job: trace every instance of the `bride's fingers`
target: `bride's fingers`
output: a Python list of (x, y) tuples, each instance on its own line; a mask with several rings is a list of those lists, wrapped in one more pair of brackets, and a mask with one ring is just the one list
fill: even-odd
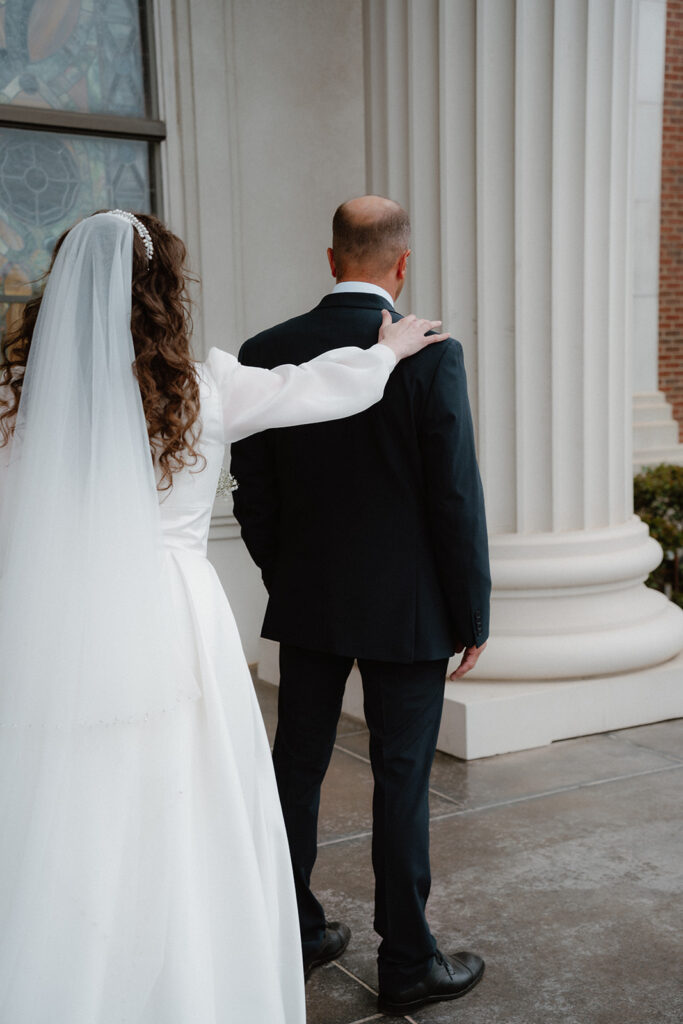
[(423, 318), (419, 318), (414, 314), (409, 314), (394, 323), (389, 311), (383, 310), (382, 319), (378, 340), (391, 348), (399, 360), (417, 352), (428, 345), (444, 341), (449, 337), (448, 333), (432, 333), (442, 325), (442, 321)]
[[(424, 318), (417, 318), (410, 314), (410, 316), (414, 323), (415, 328), (425, 333), (430, 330), (437, 330), (442, 324), (442, 320), (432, 320)], [(407, 322), (408, 317), (405, 318)]]
[(382, 320), (379, 332), (379, 336), (378, 340), (382, 341), (385, 340), (387, 330), (392, 327), (393, 323), (391, 313), (386, 309), (382, 309)]
[[(410, 313), (395, 323), (393, 325), (397, 330), (406, 331), (413, 329), (419, 330), (423, 333), (429, 330), (435, 330), (442, 325), (442, 320), (432, 320), (425, 318), (419, 318), (414, 314)], [(392, 326), (392, 317), (389, 311), (385, 309), (382, 312), (382, 317), (381, 330), (383, 331), (387, 328)]]
[(441, 334), (428, 334), (420, 338), (418, 350), (429, 346), (433, 344), (443, 342), (451, 336), (447, 333), (443, 333)]

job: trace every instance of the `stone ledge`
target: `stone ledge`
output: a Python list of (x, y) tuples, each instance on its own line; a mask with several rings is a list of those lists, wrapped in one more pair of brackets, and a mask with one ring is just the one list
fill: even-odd
[(447, 683), (443, 718), (438, 748), (462, 759), (472, 759), (546, 745), (555, 741), (647, 724), (683, 716), (683, 654), (664, 664), (636, 672), (579, 680), (556, 682), (469, 682)]

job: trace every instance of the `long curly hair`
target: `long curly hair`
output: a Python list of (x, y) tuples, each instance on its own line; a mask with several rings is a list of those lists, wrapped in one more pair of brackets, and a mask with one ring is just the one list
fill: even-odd
[[(196, 367), (189, 350), (192, 324), (188, 282), (193, 279), (186, 269), (186, 249), (184, 243), (152, 214), (135, 213), (150, 231), (155, 253), (148, 265), (145, 249), (137, 231), (133, 229), (132, 298), (131, 328), (135, 354), (133, 368), (139, 384), (148, 431), (152, 458), (160, 471), (158, 488), (166, 491), (172, 486), (174, 474), (186, 466), (196, 466), (205, 459), (196, 449), (201, 429), (199, 383)], [(28, 356), (43, 293), (26, 303), (21, 318), (4, 335), (0, 351), (0, 389), (4, 385), (7, 398), (0, 398), (0, 448), (8, 443), (14, 431)], [(57, 240), (45, 282), (68, 231)]]

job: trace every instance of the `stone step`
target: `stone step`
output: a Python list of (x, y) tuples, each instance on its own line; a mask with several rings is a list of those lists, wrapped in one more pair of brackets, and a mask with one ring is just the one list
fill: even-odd
[(650, 448), (671, 447), (676, 445), (678, 441), (678, 424), (673, 420), (661, 420), (643, 423), (636, 421), (634, 425), (634, 449), (639, 450), (649, 450)]
[(678, 445), (670, 446), (664, 446), (657, 448), (650, 448), (642, 450), (634, 450), (633, 457), (633, 461), (634, 473), (638, 473), (642, 469), (659, 465), (663, 463), (675, 465), (683, 465), (683, 445)]
[(647, 422), (673, 421), (672, 407), (663, 391), (653, 391), (651, 392), (636, 392), (633, 397), (633, 417), (636, 424)]
[(634, 422), (638, 424), (643, 423), (657, 421), (671, 420), (671, 406), (667, 403), (658, 401), (643, 403), (634, 403)]

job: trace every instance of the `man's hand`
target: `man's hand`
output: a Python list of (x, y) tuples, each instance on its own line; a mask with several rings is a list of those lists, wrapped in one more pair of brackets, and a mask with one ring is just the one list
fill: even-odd
[[(453, 681), (463, 676), (471, 670), (476, 664), (480, 654), (487, 646), (486, 642), (480, 647), (469, 647), (465, 649), (460, 663), (457, 669), (448, 676), (449, 680)], [(463, 644), (455, 648), (457, 653), (463, 650)]]

